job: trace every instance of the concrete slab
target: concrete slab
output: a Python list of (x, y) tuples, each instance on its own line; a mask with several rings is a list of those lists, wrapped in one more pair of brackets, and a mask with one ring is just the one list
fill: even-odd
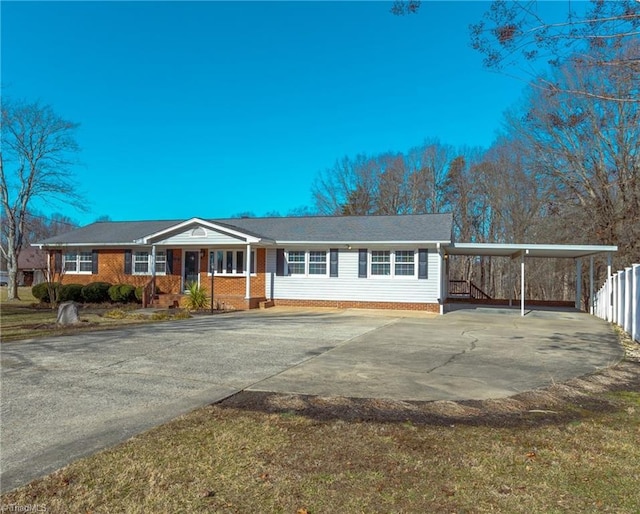
[(328, 396), (339, 396), (427, 401), (502, 398), (590, 373), (617, 363), (624, 356), (617, 337), (609, 325), (594, 317), (577, 311), (557, 310), (531, 311), (523, 318), (518, 311), (506, 309), (456, 310), (444, 316), (428, 318), (395, 318), (392, 323), (343, 344), (311, 360), (252, 386), (250, 390)]
[(418, 400), (497, 398), (585, 374), (616, 363), (623, 355), (611, 326), (598, 319), (579, 312), (535, 312), (523, 318), (510, 312), (459, 311), (442, 316), (419, 313), (325, 309), (272, 309), (211, 316), (115, 330), (1, 345), (2, 388), (0, 450), (0, 488), (4, 492), (46, 474), (74, 460), (114, 444), (200, 406), (215, 402), (244, 389), (332, 396), (373, 397)]

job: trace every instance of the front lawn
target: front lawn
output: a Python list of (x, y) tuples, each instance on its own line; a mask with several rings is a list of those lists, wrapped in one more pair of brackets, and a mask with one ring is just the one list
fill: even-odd
[(0, 341), (5, 342), (74, 333), (81, 331), (109, 329), (132, 324), (147, 323), (162, 320), (190, 317), (187, 312), (180, 310), (142, 314), (135, 312), (136, 305), (121, 306), (108, 304), (100, 305), (79, 305), (79, 315), (81, 322), (75, 325), (63, 326), (56, 325), (57, 310), (38, 305), (37, 300), (32, 296), (30, 288), (19, 288), (19, 301), (7, 301), (7, 287), (1, 287), (0, 292)]

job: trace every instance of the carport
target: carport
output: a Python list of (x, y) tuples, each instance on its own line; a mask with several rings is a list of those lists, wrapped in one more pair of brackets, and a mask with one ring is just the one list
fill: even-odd
[[(523, 244), (465, 243), (453, 243), (442, 248), (444, 259), (451, 255), (470, 256), (486, 256), (509, 257), (513, 261), (520, 260), (520, 306), (521, 316), (525, 316), (526, 262), (527, 257), (546, 258), (565, 258), (574, 259), (576, 264), (576, 285), (575, 306), (579, 310), (582, 291), (582, 259), (589, 257), (589, 312), (593, 314), (594, 280), (594, 256), (605, 253), (607, 257), (607, 276), (611, 276), (612, 270), (612, 256), (617, 250), (617, 246), (591, 245)], [(448, 267), (446, 265), (445, 278), (443, 286), (445, 294), (443, 298), (448, 298)], [(509, 305), (513, 299), (509, 298)], [(611, 302), (608, 309), (612, 309)]]

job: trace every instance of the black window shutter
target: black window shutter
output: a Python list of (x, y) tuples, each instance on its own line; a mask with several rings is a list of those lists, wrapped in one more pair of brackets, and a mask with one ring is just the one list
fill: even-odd
[(172, 274), (173, 260), (173, 251), (172, 249), (168, 249), (167, 251), (166, 249), (166, 272), (167, 276)]
[(130, 250), (125, 250), (124, 253), (124, 274), (129, 275), (133, 274), (132, 273), (132, 251)]
[(428, 249), (419, 249), (418, 252), (419, 256), (418, 263), (418, 279), (427, 279), (427, 269), (428, 253)]
[(276, 249), (276, 276), (284, 276), (284, 270), (285, 260), (284, 249), (280, 248)]
[(61, 250), (57, 250), (53, 252), (54, 270), (54, 272), (59, 273), (63, 272), (62, 271), (62, 252)]
[(338, 249), (330, 249), (330, 277), (338, 277)]
[(98, 250), (92, 250), (92, 274), (98, 274), (98, 260), (99, 254)]
[(367, 261), (368, 249), (359, 249), (358, 272), (358, 278), (367, 278)]

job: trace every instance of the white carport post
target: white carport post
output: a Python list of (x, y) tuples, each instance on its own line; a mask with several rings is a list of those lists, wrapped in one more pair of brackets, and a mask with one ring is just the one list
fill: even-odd
[(524, 250), (521, 254), (521, 316), (525, 316), (525, 255), (529, 253), (529, 250)]
[(607, 287), (606, 296), (607, 294), (607, 321), (611, 322), (613, 319), (613, 288), (612, 265), (612, 257), (611, 253), (607, 253), (607, 282), (606, 280)]
[(575, 307), (577, 310), (581, 310), (582, 283), (582, 262), (581, 258), (576, 258), (576, 288)]
[(245, 300), (249, 301), (251, 296), (250, 280), (251, 276), (250, 269), (251, 271), (251, 244), (247, 242), (246, 249), (246, 267), (245, 271), (246, 275), (245, 292)]
[(592, 255), (590, 258), (589, 285), (590, 287), (589, 292), (589, 313), (593, 315), (594, 313), (594, 258)]

